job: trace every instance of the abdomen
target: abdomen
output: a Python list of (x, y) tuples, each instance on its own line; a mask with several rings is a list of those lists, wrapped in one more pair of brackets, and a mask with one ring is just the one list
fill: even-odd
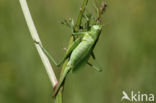
[(90, 54), (90, 52), (92, 48), (93, 43), (90, 41), (82, 41), (73, 51), (70, 57), (69, 64), (70, 64), (72, 69), (74, 69), (81, 65), (82, 64), (87, 64), (83, 62), (87, 62), (89, 58)]

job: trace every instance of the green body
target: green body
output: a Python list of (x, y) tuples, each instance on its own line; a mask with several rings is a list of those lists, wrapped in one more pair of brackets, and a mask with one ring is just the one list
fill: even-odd
[[(80, 16), (79, 16), (76, 24), (75, 25), (73, 20), (66, 21), (68, 20), (64, 20), (61, 24), (64, 24), (72, 29), (72, 33), (74, 37), (73, 41), (70, 45), (70, 46), (67, 50), (65, 55), (62, 60), (58, 63), (54, 60), (52, 56), (48, 53), (46, 49), (44, 49), (40, 43), (36, 41), (35, 42), (40, 45), (40, 46), (45, 53), (56, 66), (59, 66), (64, 63), (67, 58), (68, 60), (66, 67), (62, 69), (61, 75), (59, 81), (59, 83), (54, 86), (54, 96), (56, 96), (64, 82), (67, 75), (70, 71), (74, 71), (79, 70), (79, 69), (84, 67), (87, 64), (93, 68), (98, 71), (99, 71), (103, 70), (99, 67), (95, 66), (88, 62), (88, 61), (91, 55), (95, 61), (95, 56), (93, 52), (93, 50), (98, 40), (102, 30), (101, 19), (101, 15), (102, 15), (104, 10), (105, 10), (106, 5), (102, 3), (102, 7), (100, 9), (96, 8), (98, 14), (98, 18), (97, 19), (93, 19), (95, 25), (90, 25), (92, 17), (92, 15), (90, 14), (84, 14), (85, 6), (87, 4), (88, 0), (85, 0), (83, 5), (81, 9), (83, 10), (81, 11), (80, 9)], [(84, 30), (87, 32), (78, 32), (74, 33), (74, 31), (81, 31), (79, 30)], [(81, 23), (81, 20), (83, 16), (84, 18), (84, 24)]]
[(76, 33), (74, 34), (80, 36), (75, 42), (74, 41), (72, 45), (67, 52), (67, 53), (61, 63), (68, 57), (69, 57), (69, 60), (62, 76), (61, 78), (60, 76), (60, 80), (55, 90), (54, 96), (57, 95), (58, 91), (59, 91), (60, 87), (64, 81), (66, 76), (67, 76), (68, 72), (72, 70), (73, 71), (78, 70), (78, 69), (83, 67), (87, 62), (90, 66), (94, 66), (88, 63), (88, 61), (88, 60), (91, 55), (94, 56), (93, 54), (93, 50), (99, 37), (101, 33), (102, 27), (101, 25), (93, 25), (90, 30), (86, 32)]

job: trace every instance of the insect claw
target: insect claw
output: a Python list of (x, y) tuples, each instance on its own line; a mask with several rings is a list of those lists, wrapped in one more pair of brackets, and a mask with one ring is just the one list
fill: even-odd
[(36, 44), (40, 44), (38, 41), (34, 40), (33, 40)]

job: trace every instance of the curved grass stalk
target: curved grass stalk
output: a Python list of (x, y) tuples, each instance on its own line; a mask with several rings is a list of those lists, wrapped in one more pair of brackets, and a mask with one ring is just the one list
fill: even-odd
[[(42, 44), (36, 29), (30, 13), (26, 0), (19, 0), (21, 5), (22, 10), (26, 21), (31, 35), (33, 40), (39, 42), (41, 44)], [(53, 87), (57, 84), (58, 81), (57, 80), (55, 74), (51, 65), (48, 58), (39, 45), (34, 42), (36, 48), (39, 54), (44, 65), (48, 75), (51, 83)]]

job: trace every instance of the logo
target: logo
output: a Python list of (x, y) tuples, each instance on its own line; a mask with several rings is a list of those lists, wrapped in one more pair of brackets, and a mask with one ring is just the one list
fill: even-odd
[(133, 92), (135, 91), (131, 91), (129, 96), (125, 91), (122, 91), (123, 97), (122, 96), (121, 101), (127, 100), (128, 101), (136, 102), (139, 101), (137, 102), (144, 101), (150, 102), (154, 101), (154, 94), (150, 93), (151, 94), (146, 94), (142, 93), (139, 91), (136, 93)]

